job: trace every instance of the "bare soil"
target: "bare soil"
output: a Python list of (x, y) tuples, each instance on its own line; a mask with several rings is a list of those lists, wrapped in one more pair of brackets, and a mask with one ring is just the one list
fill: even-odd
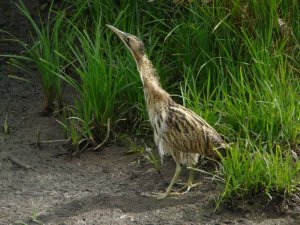
[[(145, 193), (165, 190), (175, 171), (174, 162), (170, 159), (166, 159), (162, 167), (161, 174), (157, 173), (148, 162), (144, 161), (140, 164), (135, 163), (139, 155), (127, 155), (128, 148), (115, 145), (105, 148), (98, 152), (86, 152), (75, 158), (70, 158), (70, 154), (62, 150), (60, 142), (55, 143), (43, 144), (39, 147), (35, 146), (37, 130), (41, 131), (41, 140), (54, 140), (65, 139), (62, 130), (54, 116), (44, 117), (39, 113), (43, 107), (43, 102), (38, 72), (31, 74), (25, 74), (21, 71), (12, 68), (6, 63), (7, 59), (0, 57), (0, 197), (0, 224), (39, 224), (32, 220), (32, 214), (37, 214), (37, 219), (42, 224), (80, 225), (105, 224), (179, 224), (300, 224), (300, 212), (298, 204), (286, 204), (286, 209), (282, 210), (281, 201), (264, 202), (258, 198), (251, 201), (239, 201), (233, 206), (225, 205), (214, 214), (214, 201), (218, 193), (218, 187), (203, 175), (198, 177), (204, 184), (183, 196), (158, 200), (152, 197), (146, 197)], [(24, 40), (31, 40), (28, 31), (29, 25), (18, 13), (15, 6), (9, 1), (0, 1), (0, 28), (8, 31)], [(7, 53), (15, 53), (20, 54), (21, 48), (14, 44), (0, 41), (0, 54)], [(33, 1), (26, 1), (34, 15), (40, 3)], [(11, 160), (11, 156), (23, 163), (30, 165), (30, 170), (19, 166)], [(8, 73), (28, 79), (30, 83), (9, 78)], [(8, 117), (9, 133), (5, 134), (1, 126)], [(187, 179), (187, 174), (183, 173), (182, 180)], [(8, 36), (1, 34), (0, 39)]]

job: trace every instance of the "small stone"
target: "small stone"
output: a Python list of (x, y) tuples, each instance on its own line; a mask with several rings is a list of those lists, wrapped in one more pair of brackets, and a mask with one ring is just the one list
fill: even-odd
[(103, 167), (102, 170), (103, 173), (109, 173), (109, 169), (107, 167)]
[(154, 168), (150, 168), (144, 173), (148, 174), (152, 174), (157, 172), (158, 171)]

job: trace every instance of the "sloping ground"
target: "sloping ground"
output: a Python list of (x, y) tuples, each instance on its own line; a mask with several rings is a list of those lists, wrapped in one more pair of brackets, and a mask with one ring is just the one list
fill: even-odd
[[(37, 219), (44, 224), (127, 224), (256, 224), (300, 224), (299, 215), (299, 208), (295, 205), (284, 213), (279, 213), (280, 203), (273, 203), (269, 205), (263, 206), (261, 201), (240, 202), (235, 208), (225, 208), (213, 215), (214, 199), (217, 193), (215, 185), (203, 177), (199, 177), (204, 182), (201, 187), (183, 196), (161, 200), (144, 196), (145, 193), (164, 190), (171, 179), (175, 168), (172, 160), (166, 160), (160, 176), (146, 161), (139, 164), (135, 163), (138, 156), (124, 154), (129, 148), (114, 146), (108, 147), (97, 153), (90, 152), (81, 154), (79, 158), (72, 158), (59, 147), (61, 143), (42, 144), (39, 148), (35, 146), (37, 130), (41, 131), (41, 140), (58, 140), (64, 138), (62, 131), (54, 117), (42, 117), (39, 113), (42, 109), (42, 100), (39, 82), (38, 73), (27, 75), (8, 66), (5, 59), (0, 58), (0, 122), (1, 126), (0, 137), (0, 224), (21, 224), (17, 221), (29, 224), (38, 224), (32, 221), (32, 214), (37, 213)], [(9, 1), (0, 1), (0, 27), (24, 39), (28, 39), (27, 24)], [(20, 53), (20, 47), (0, 41), (0, 53)], [(10, 160), (11, 156), (28, 165), (32, 168), (26, 169), (17, 165)], [(29, 79), (31, 83), (8, 78), (6, 74), (11, 74)], [(2, 131), (2, 125), (5, 120), (7, 114), (10, 133), (6, 134)], [(188, 179), (185, 173), (182, 179)]]

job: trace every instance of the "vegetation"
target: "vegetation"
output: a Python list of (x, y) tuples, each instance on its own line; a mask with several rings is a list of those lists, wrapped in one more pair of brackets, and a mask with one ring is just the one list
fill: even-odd
[(55, 74), (64, 63), (62, 59), (54, 52), (59, 50), (61, 51), (65, 49), (65, 42), (67, 41), (62, 34), (61, 31), (67, 27), (63, 26), (64, 18), (63, 14), (58, 14), (55, 16), (55, 20), (52, 20), (52, 13), (51, 6), (45, 24), (41, 17), (40, 20), (41, 26), (33, 19), (21, 0), (17, 6), (23, 14), (30, 22), (33, 28), (34, 34), (32, 34), (33, 45), (31, 46), (25, 43), (21, 42), (28, 52), (28, 56), (27, 60), (32, 60), (36, 64), (39, 71), (41, 75), (41, 80), (44, 98), (44, 113), (47, 113), (51, 111), (55, 108), (54, 103), (55, 99), (57, 102), (58, 109), (62, 108), (62, 90), (61, 79)]
[(6, 114), (5, 119), (3, 125), (3, 130), (5, 134), (8, 134), (9, 132), (8, 118)]
[(280, 1), (276, 0), (262, 1), (253, 0), (245, 1), (237, 0), (215, 1), (181, 1), (180, 5), (168, 1), (133, 1), (65, 0), (63, 5), (56, 13), (50, 9), (47, 22), (36, 25), (20, 1), (19, 8), (33, 25), (33, 46), (27, 47), (29, 59), (36, 63), (41, 75), (46, 108), (52, 104), (54, 97), (62, 107), (62, 82), (73, 87), (76, 94), (72, 106), (65, 107), (61, 116), (61, 122), (77, 150), (88, 146), (95, 149), (113, 134), (124, 131), (150, 135), (141, 82), (135, 67), (135, 63), (130, 54), (113, 34), (104, 27), (107, 22), (127, 32), (139, 35), (145, 42), (147, 52), (160, 74), (162, 86), (179, 102), (194, 110), (218, 130), (229, 143), (234, 143), (226, 156), (221, 156), (221, 168), (218, 173), (224, 188), (220, 194), (219, 203), (234, 198), (242, 198), (261, 193), (270, 198), (275, 194), (288, 196), (294, 192), (299, 182), (300, 163), (292, 156), (299, 151), (300, 109), (299, 98), (300, 86), (299, 82), (300, 74), (300, 12), (298, 0)]

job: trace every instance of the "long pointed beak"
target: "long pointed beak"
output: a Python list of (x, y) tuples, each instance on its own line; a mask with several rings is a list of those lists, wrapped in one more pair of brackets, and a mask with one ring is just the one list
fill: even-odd
[(107, 24), (105, 25), (110, 28), (113, 32), (117, 34), (124, 43), (125, 44), (128, 46), (128, 42), (127, 44), (128, 40), (127, 42), (128, 37), (130, 34), (124, 32), (118, 29), (117, 28)]
[(114, 33), (116, 33), (127, 48), (131, 53), (135, 60), (138, 65), (139, 61), (144, 54), (143, 43), (137, 37), (132, 35), (128, 33), (126, 33), (118, 29), (113, 26), (106, 24), (107, 27), (111, 29)]

